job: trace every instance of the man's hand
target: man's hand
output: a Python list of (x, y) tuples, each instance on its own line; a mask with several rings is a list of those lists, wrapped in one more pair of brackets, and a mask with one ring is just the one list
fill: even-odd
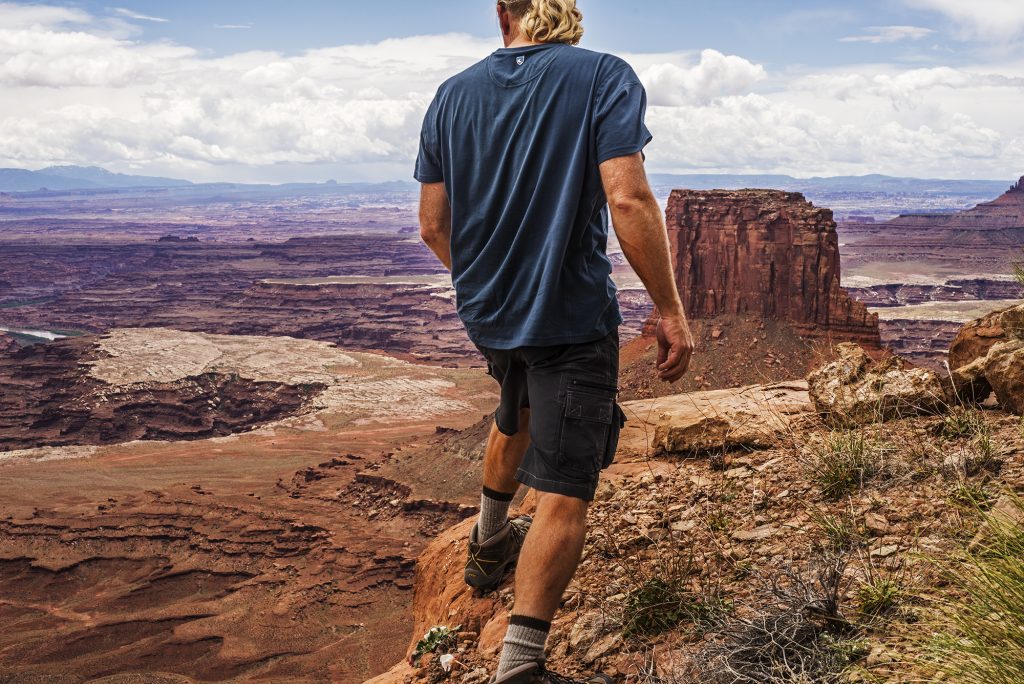
[(659, 321), (656, 328), (656, 336), (658, 347), (657, 367), (659, 378), (673, 384), (684, 376), (688, 368), (693, 353), (694, 345), (688, 322), (685, 318), (675, 317), (662, 317)]

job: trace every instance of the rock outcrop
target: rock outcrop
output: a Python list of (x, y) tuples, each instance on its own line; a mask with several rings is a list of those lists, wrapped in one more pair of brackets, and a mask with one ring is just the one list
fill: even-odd
[(1024, 304), (1001, 310), (969, 323), (962, 328), (950, 349), (949, 360), (954, 386), (960, 399), (970, 401), (982, 401), (994, 390), (998, 403), (1006, 410), (1019, 415), (1024, 415)]
[[(955, 229), (967, 231), (976, 231), (989, 234), (989, 239), (998, 240), (1012, 237), (1013, 233), (1004, 233), (1016, 229), (1024, 229), (1024, 177), (1023, 177), (1005, 193), (993, 201), (980, 204), (968, 210), (951, 214), (919, 214), (903, 215), (885, 224), (889, 228), (904, 228)], [(974, 241), (982, 238), (973, 236)]]
[(949, 349), (949, 365), (951, 369), (958, 369), (986, 356), (993, 347), (1014, 337), (1024, 337), (1024, 304), (999, 310), (964, 325), (960, 330)]
[(787, 321), (803, 336), (880, 346), (877, 317), (869, 313), (864, 305), (851, 299), (840, 285), (840, 260), (836, 227), (831, 211), (813, 206), (801, 194), (763, 190), (721, 191), (673, 191), (669, 199), (666, 216), (678, 287), (688, 314), (703, 319), (732, 314), (752, 314), (761, 318)]
[(828, 424), (838, 427), (850, 427), (918, 415), (927, 415), (941, 412), (949, 403), (947, 387), (935, 372), (919, 368), (906, 368), (901, 358), (892, 356), (876, 364), (859, 345), (844, 343), (835, 347), (838, 358), (813, 372), (808, 378), (810, 396), (818, 412)]

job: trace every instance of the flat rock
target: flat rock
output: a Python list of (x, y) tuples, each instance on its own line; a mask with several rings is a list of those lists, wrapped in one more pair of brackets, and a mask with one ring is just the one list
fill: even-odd
[(627, 402), (622, 406), (629, 420), (620, 440), (620, 457), (643, 456), (651, 452), (697, 454), (743, 446), (750, 447), (766, 447), (776, 444), (782, 435), (786, 434), (795, 418), (812, 414), (813, 407), (808, 396), (806, 382), (796, 381), (787, 383), (675, 395), (655, 399)]

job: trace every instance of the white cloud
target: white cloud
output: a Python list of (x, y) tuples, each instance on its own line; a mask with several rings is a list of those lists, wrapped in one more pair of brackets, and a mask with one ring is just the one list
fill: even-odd
[(896, 108), (914, 107), (922, 93), (939, 89), (964, 90), (991, 88), (1005, 88), (1013, 90), (1024, 90), (1024, 77), (990, 73), (980, 73), (946, 67), (906, 70), (898, 73), (885, 73), (871, 74), (852, 72), (843, 72), (810, 76), (795, 83), (794, 87), (818, 93), (824, 93), (843, 101), (866, 95), (889, 99)]
[(70, 8), (36, 5), (24, 5), (9, 3), (0, 3), (0, 27), (7, 30), (41, 29), (55, 27), (64, 24), (82, 24), (90, 22), (91, 18), (88, 14), (82, 11)]
[(852, 36), (841, 38), (840, 42), (865, 42), (874, 44), (893, 43), (905, 40), (917, 40), (922, 39), (934, 33), (933, 29), (913, 26), (877, 26), (865, 28), (866, 33), (862, 35)]
[(116, 14), (132, 20), (145, 21), (159, 23), (169, 23), (169, 19), (142, 14), (126, 8), (113, 8), (113, 12)]
[(1021, 35), (1024, 31), (1024, 3), (1020, 0), (904, 0), (909, 6), (938, 12), (946, 16), (956, 23), (968, 37), (1005, 42)]
[(214, 28), (218, 29), (227, 30), (246, 30), (252, 28), (252, 24), (215, 24)]
[(703, 50), (698, 65), (684, 66), (671, 62), (663, 62), (652, 64), (641, 70), (639, 75), (648, 91), (650, 104), (655, 105), (709, 104), (718, 97), (746, 93), (754, 84), (766, 78), (766, 70), (760, 65), (754, 64), (738, 56), (726, 55), (714, 50)]
[[(457, 34), (411, 37), (357, 45), (343, 45), (288, 55), (272, 51), (251, 51), (216, 57), (179, 44), (148, 40), (76, 9), (0, 4), (0, 166), (39, 167), (57, 163), (101, 164), (116, 170), (166, 174), (208, 180), (327, 178), (409, 178), (423, 112), (439, 83), (494, 50), (495, 41)], [(1024, 110), (1024, 64), (965, 68), (904, 69), (880, 65), (825, 71), (767, 73), (763, 67), (740, 56), (706, 50), (701, 53), (625, 54), (650, 91), (648, 123), (656, 138), (647, 155), (653, 171), (785, 172), (797, 175), (877, 172), (948, 177), (957, 175), (1010, 176), (1018, 174), (1024, 142), (1017, 113)]]

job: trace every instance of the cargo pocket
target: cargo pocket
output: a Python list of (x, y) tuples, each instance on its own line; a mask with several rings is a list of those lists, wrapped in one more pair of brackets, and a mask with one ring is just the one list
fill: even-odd
[(620, 418), (615, 401), (617, 390), (614, 386), (572, 378), (569, 382), (566, 391), (558, 456), (558, 469), (565, 472), (593, 476), (609, 464), (609, 448), (613, 439), (617, 442), (617, 429), (612, 430)]
[(614, 460), (617, 450), (621, 430), (625, 425), (627, 421), (626, 416), (619, 405), (615, 403), (613, 421), (609, 433), (608, 444), (605, 457), (601, 467), (602, 470), (611, 466)]

